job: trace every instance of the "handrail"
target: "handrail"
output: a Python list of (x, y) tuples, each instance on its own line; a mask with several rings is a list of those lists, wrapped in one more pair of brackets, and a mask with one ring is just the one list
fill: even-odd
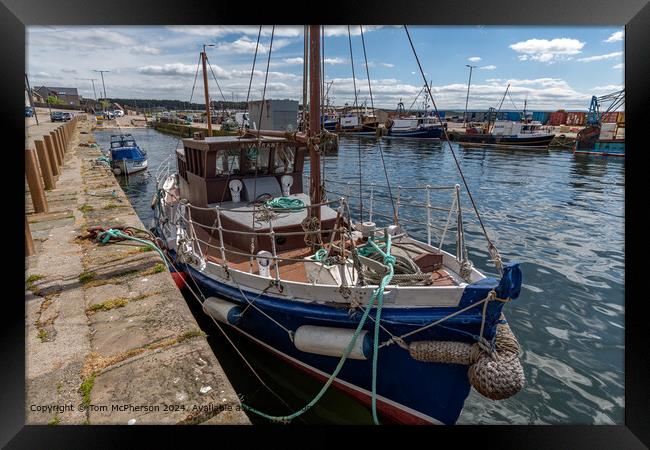
[[(264, 207), (267, 209), (272, 211), (283, 212), (292, 212), (299, 211), (305, 209), (315, 208), (323, 206), (327, 206), (341, 201), (341, 198), (330, 201), (311, 205), (300, 206), (288, 208), (276, 208)], [(196, 210), (209, 211), (214, 211), (218, 207), (221, 211), (225, 211), (231, 213), (244, 213), (259, 212), (260, 209), (236, 209), (223, 208), (222, 206), (208, 207), (202, 207), (194, 205), (188, 202), (187, 205), (191, 208)]]

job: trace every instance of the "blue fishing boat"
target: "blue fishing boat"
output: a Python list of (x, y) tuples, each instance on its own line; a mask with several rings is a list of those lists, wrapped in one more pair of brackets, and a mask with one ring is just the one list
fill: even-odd
[[(505, 305), (519, 296), (523, 278), (518, 263), (505, 264), (486, 232), (488, 258), (494, 263), (498, 277), (486, 276), (472, 265), (465, 243), (460, 186), (401, 186), (395, 194), (389, 186), (372, 185), (366, 214), (352, 215), (350, 205), (361, 193), (335, 194), (336, 182), (321, 180), (318, 147), (324, 138), (321, 129), (318, 100), (311, 103), (309, 131), (292, 133), (253, 130), (238, 136), (205, 137), (198, 133), (191, 139), (184, 139), (174, 155), (177, 172), (163, 169), (157, 174), (158, 190), (153, 200), (154, 227), (178, 283), (189, 287), (211, 319), (243, 335), (286, 362), (323, 381), (323, 388), (306, 407), (288, 416), (270, 416), (245, 403), (246, 410), (273, 420), (289, 420), (315, 404), (330, 385), (368, 405), (373, 410), (373, 420), (415, 424), (452, 424), (456, 422), (471, 388), (496, 401), (516, 394), (525, 384), (518, 343), (503, 314)], [(310, 26), (309, 38), (313, 54), (319, 55), (319, 26)], [(399, 217), (404, 208), (416, 208), (424, 217), (417, 223)], [(311, 65), (312, 99), (319, 99), (319, 70)], [(427, 241), (415, 239), (409, 229), (418, 223), (426, 224)], [(423, 201), (417, 205), (400, 201), (400, 190), (408, 189), (411, 200), (418, 191)], [(303, 165), (308, 154), (310, 162), (309, 189), (303, 188)], [(435, 191), (449, 201), (442, 206), (432, 206), (430, 197)], [(382, 200), (394, 206), (392, 217), (376, 206)], [(440, 227), (434, 226), (433, 213), (443, 210)], [(454, 234), (453, 244), (445, 245), (445, 238)]]
[(134, 137), (130, 134), (120, 134), (116, 135), (111, 135), (110, 142), (110, 155), (111, 167), (116, 174), (122, 174), (129, 175), (147, 169), (148, 162), (147, 161), (146, 151), (142, 150), (136, 143)]

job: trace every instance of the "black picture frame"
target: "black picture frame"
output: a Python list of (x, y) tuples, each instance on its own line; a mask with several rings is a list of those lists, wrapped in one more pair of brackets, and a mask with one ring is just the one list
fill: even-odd
[[(487, 445), (502, 448), (548, 449), (647, 448), (650, 444), (650, 354), (646, 320), (648, 300), (644, 288), (644, 237), (645, 219), (643, 210), (647, 203), (643, 184), (647, 169), (644, 144), (644, 120), (650, 119), (650, 6), (646, 0), (601, 0), (573, 2), (550, 0), (536, 3), (511, 0), (436, 2), (422, 0), (358, 2), (329, 1), (325, 3), (246, 5), (230, 2), (203, 2), (195, 0), (176, 2), (117, 0), (95, 2), (75, 1), (0, 0), (0, 42), (3, 48), (0, 80), (5, 104), (5, 187), (17, 183), (22, 163), (17, 151), (24, 134), (23, 99), (25, 52), (25, 25), (90, 25), (229, 24), (277, 23), (288, 24), (319, 23), (450, 25), (555, 25), (625, 26), (625, 78), (628, 151), (625, 158), (626, 195), (625, 355), (625, 424), (618, 426), (482, 426), (432, 427), (336, 427), (336, 433), (320, 427), (273, 427), (259, 426), (251, 428), (187, 426), (183, 427), (161, 426), (25, 426), (24, 306), (19, 300), (22, 273), (16, 261), (21, 251), (12, 231), (18, 236), (20, 216), (14, 213), (24, 208), (24, 198), (13, 188), (5, 189), (6, 223), (14, 226), (5, 230), (5, 292), (3, 306), (2, 347), (0, 444), (9, 448), (76, 448), (136, 446), (134, 439), (143, 439), (147, 446), (189, 446), (192, 439), (201, 438), (207, 445), (235, 447), (251, 437), (267, 439), (263, 445), (284, 446), (296, 431), (304, 435), (299, 439), (307, 445), (349, 442), (349, 437), (375, 435), (382, 439), (389, 432), (402, 445), (441, 445), (442, 435), (461, 445)], [(19, 248), (10, 252), (9, 243)]]

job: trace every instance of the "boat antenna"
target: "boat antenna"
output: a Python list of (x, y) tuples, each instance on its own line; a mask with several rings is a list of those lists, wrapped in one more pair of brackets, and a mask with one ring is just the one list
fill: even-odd
[[(390, 181), (388, 176), (381, 144), (381, 139), (378, 139), (377, 141), (383, 169), (385, 175), (389, 197), (390, 198), (393, 211), (393, 220), (395, 225), (398, 225), (398, 218), (397, 211), (392, 193)], [(371, 108), (373, 112), (375, 111), (370, 79), (369, 70), (366, 51), (365, 42), (363, 30), (363, 26), (360, 24), (360, 32), (362, 43), (364, 56), (364, 60), (366, 69), (369, 93), (371, 104)]]
[(446, 129), (443, 125), (438, 110), (437, 106), (431, 92), (430, 86), (428, 84), (418, 56), (413, 44), (410, 34), (406, 25), (403, 26), (405, 30), (419, 69), (430, 97), (439, 122), (440, 122), (445, 140), (451, 152), (460, 175), (473, 208), (488, 244), (488, 251), (501, 275), (503, 275), (502, 263), (498, 251), (488, 235), (480, 214), (474, 200), (459, 163), (458, 159), (452, 146)]

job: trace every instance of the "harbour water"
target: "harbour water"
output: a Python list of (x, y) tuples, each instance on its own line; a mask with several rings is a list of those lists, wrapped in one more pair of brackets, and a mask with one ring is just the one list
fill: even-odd
[[(521, 296), (503, 309), (522, 347), (526, 386), (517, 396), (498, 402), (487, 400), (472, 390), (459, 419), (458, 424), (622, 424), (624, 419), (624, 158), (577, 156), (566, 150), (508, 150), (460, 147), (452, 144), (489, 234), (505, 262), (521, 261), (525, 280)], [(209, 319), (205, 317), (189, 293), (185, 296), (237, 392), (253, 407), (274, 414), (288, 414), (303, 407), (323, 385), (232, 333), (228, 335), (269, 387), (283, 400), (270, 393), (259, 381)], [(381, 146), (394, 196), (397, 186), (461, 184), (451, 151), (440, 143), (408, 140), (381, 140)], [(386, 184), (376, 139), (341, 137), (338, 155), (324, 157), (325, 178), (333, 181), (327, 188), (343, 193), (359, 184), (359, 157), (363, 184)], [(145, 225), (154, 216), (149, 204), (155, 189), (154, 170), (175, 148), (179, 139), (150, 129), (134, 129), (130, 131), (140, 146), (148, 152), (149, 170), (119, 181)], [(314, 408), (301, 417), (297, 423), (370, 424), (369, 409), (331, 389)], [(488, 260), (485, 240), (466, 194), (461, 200), (470, 260), (488, 276), (497, 276), (494, 268)], [(399, 219), (426, 222), (424, 209), (408, 209), (404, 204), (424, 199), (409, 191), (401, 191)], [(392, 214), (390, 203), (380, 202), (383, 193), (378, 185), (373, 206), (375, 213)], [(448, 191), (432, 191), (432, 203), (442, 203), (448, 207), (452, 201)], [(413, 236), (426, 240), (427, 234), (424, 226), (404, 224)], [(102, 150), (108, 146), (111, 131), (94, 132)], [(447, 214), (432, 218), (442, 227)], [(367, 197), (363, 204), (365, 218), (369, 207)], [(251, 416), (253, 423), (267, 422)], [(358, 203), (350, 202), (354, 212)]]

